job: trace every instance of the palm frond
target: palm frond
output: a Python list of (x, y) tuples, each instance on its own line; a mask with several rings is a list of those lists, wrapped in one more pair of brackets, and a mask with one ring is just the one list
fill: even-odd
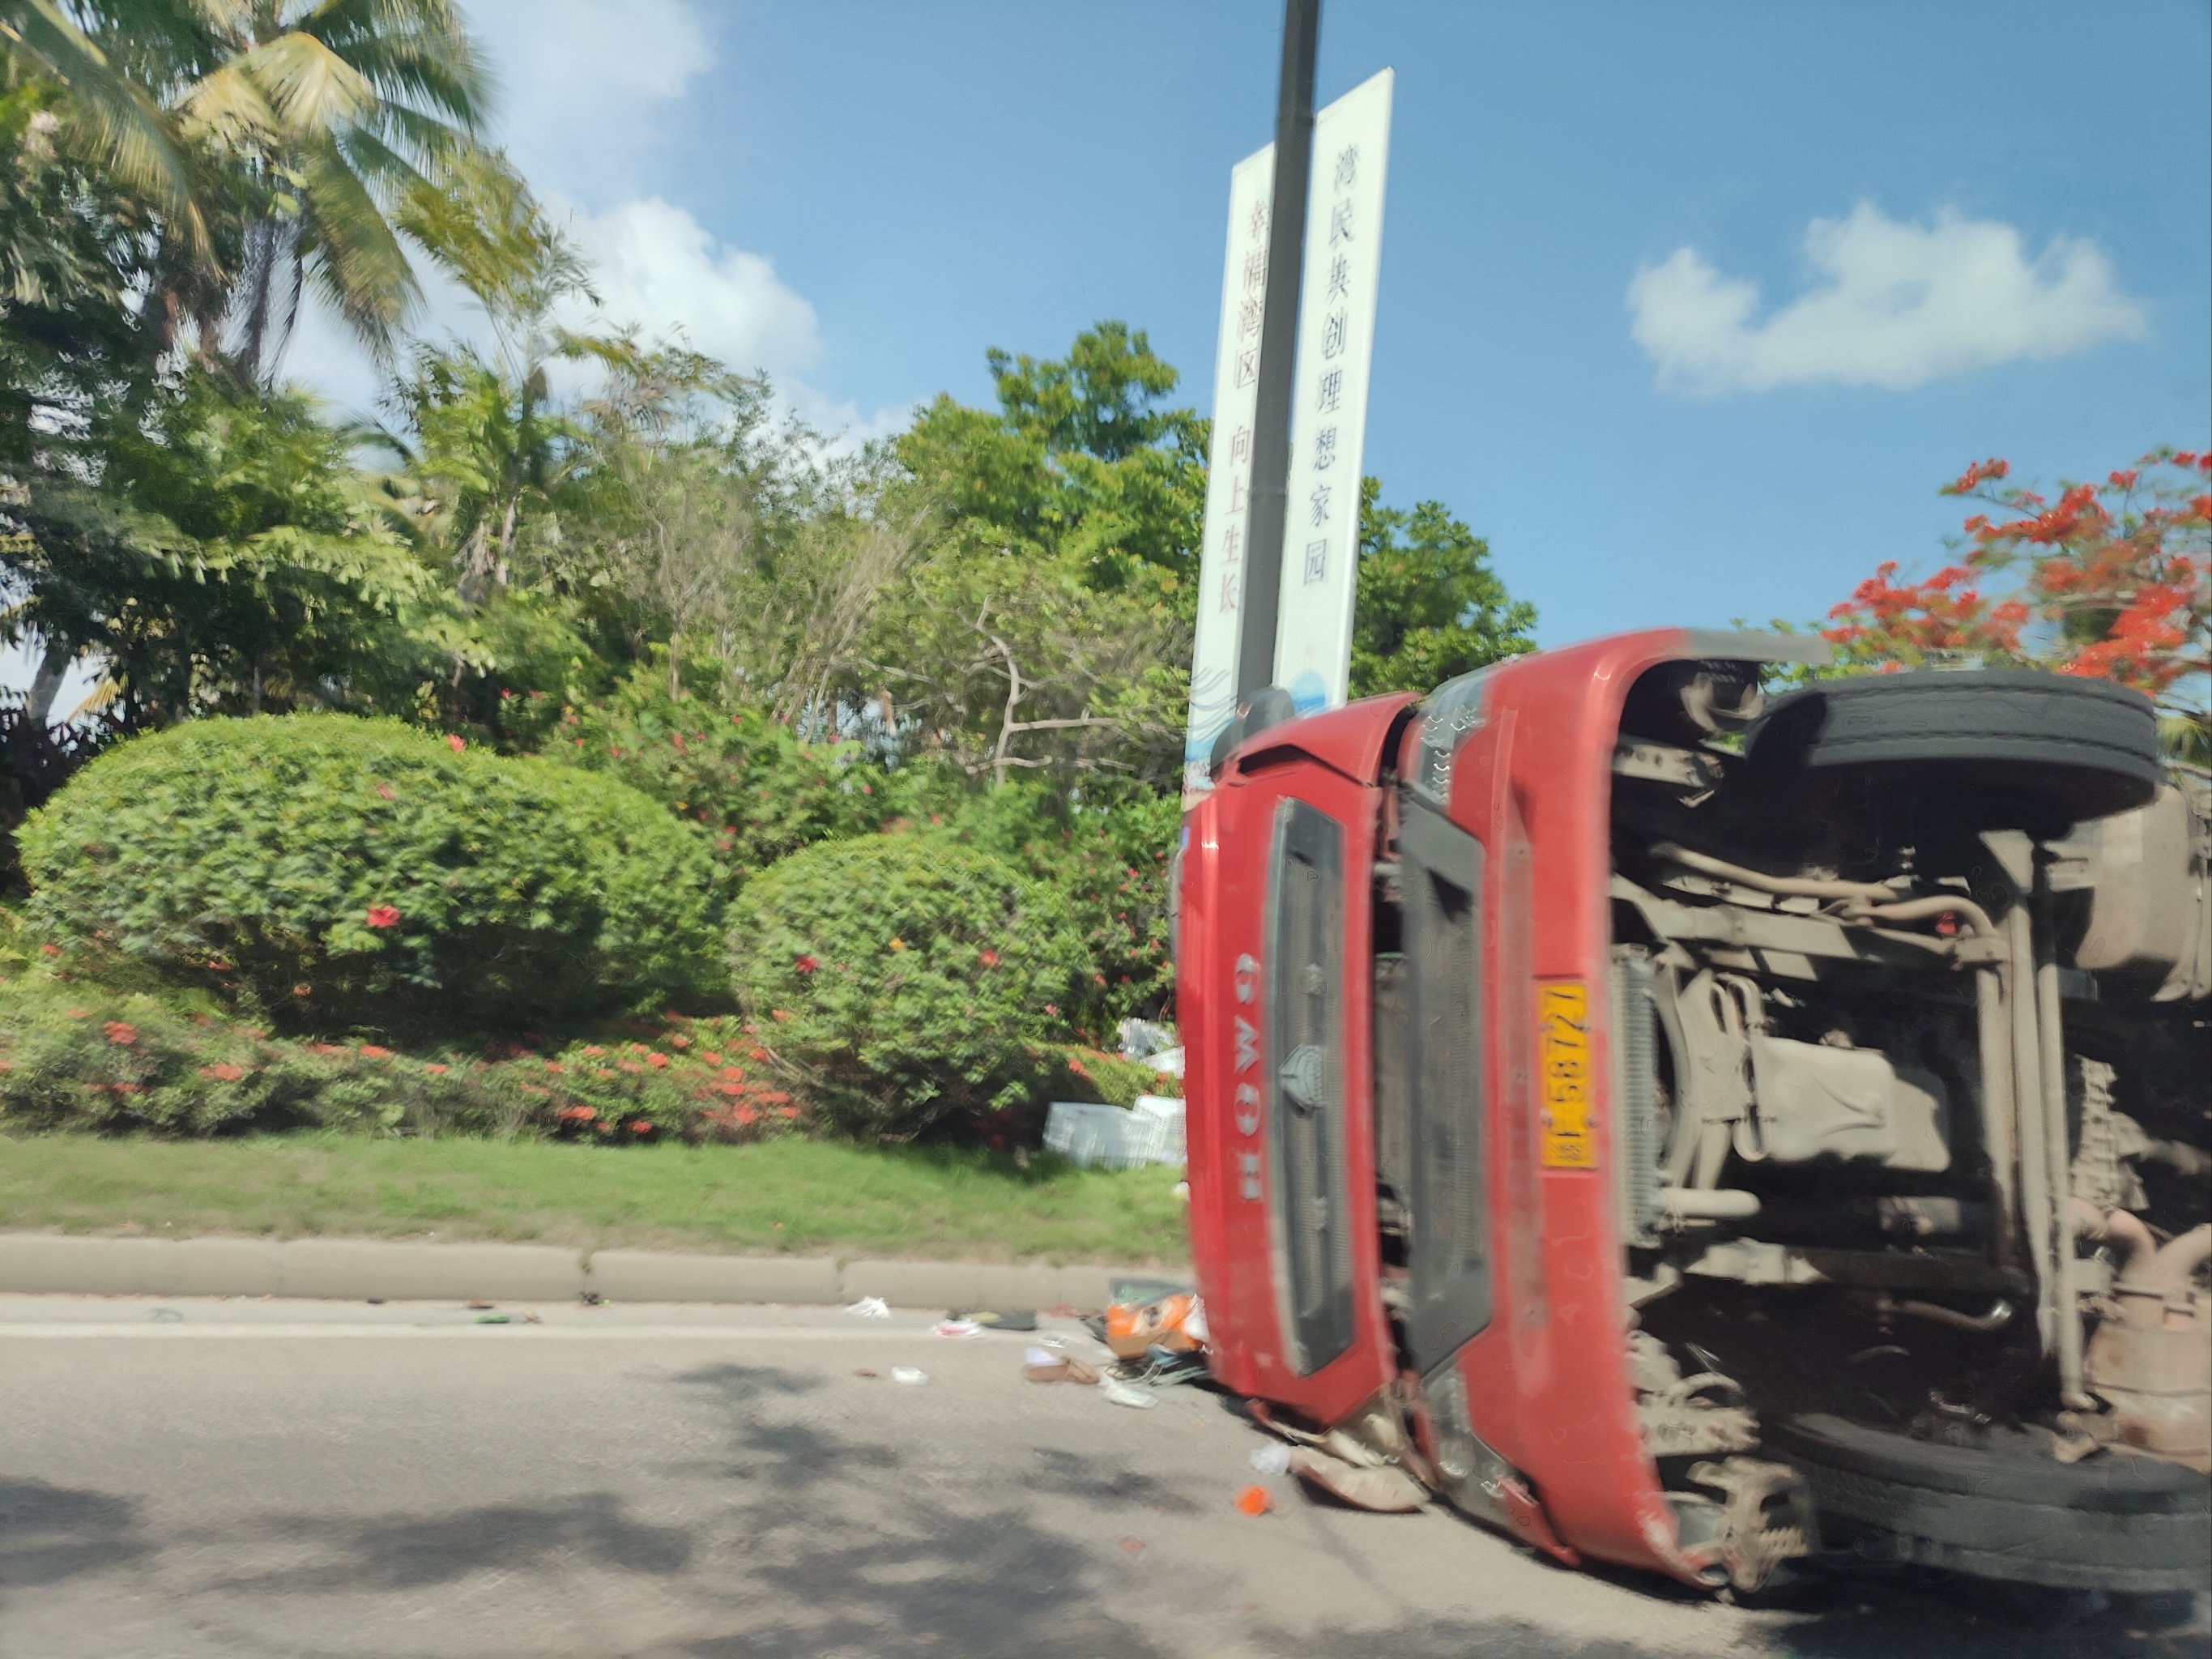
[(121, 188), (144, 196), (175, 226), (197, 261), (208, 258), (211, 246), (191, 162), (169, 117), (146, 87), (117, 70), (100, 46), (82, 31), (55, 0), (0, 0), (0, 39), (26, 52), (68, 88), (70, 116)]

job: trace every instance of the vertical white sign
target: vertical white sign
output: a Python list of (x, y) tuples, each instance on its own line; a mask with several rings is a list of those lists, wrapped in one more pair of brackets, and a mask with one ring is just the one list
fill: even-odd
[(1374, 337), (1393, 75), (1387, 68), (1318, 113), (1315, 121), (1293, 397), (1291, 456), (1275, 659), (1275, 683), (1287, 689), (1301, 715), (1346, 702), (1357, 564), (1364, 426)]
[(1232, 169), (1199, 598), (1184, 767), (1186, 806), (1211, 788), (1206, 769), (1212, 744), (1236, 713), (1236, 681), (1241, 642), (1244, 575), (1249, 555), (1249, 492), (1261, 334), (1264, 317), (1273, 153), (1271, 144)]

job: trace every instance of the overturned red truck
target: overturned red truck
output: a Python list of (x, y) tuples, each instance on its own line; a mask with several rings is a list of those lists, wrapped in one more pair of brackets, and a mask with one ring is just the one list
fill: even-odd
[(2212, 1553), (2212, 794), (2202, 776), (2162, 766), (2150, 705), (2113, 684), (2021, 672), (1923, 672), (1815, 682), (1767, 700), (1762, 675), (1819, 653), (1818, 641), (1671, 629), (1517, 658), (1440, 687), (1293, 719), (1280, 693), (1261, 694), (1216, 749), (1214, 788), (1188, 816), (1177, 872), (1178, 1003), (1187, 1044), (1191, 1231), (1214, 1374), (1326, 1463), (1379, 1471), (1553, 1553), (1752, 1589), (1794, 1558), (1834, 1550), (2047, 1585), (2149, 1594), (2203, 1589)]

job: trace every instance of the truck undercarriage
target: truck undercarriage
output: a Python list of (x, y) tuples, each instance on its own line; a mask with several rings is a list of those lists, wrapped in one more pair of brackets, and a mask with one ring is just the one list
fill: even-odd
[(2212, 1471), (2212, 1310), (2200, 1280), (2212, 1248), (2206, 1006), (2212, 972), (2206, 865), (2212, 850), (2212, 792), (2193, 774), (2159, 782), (2130, 754), (2124, 705), (2106, 688), (2025, 674), (1918, 675), (1813, 688), (1749, 723), (1758, 692), (1742, 665), (1670, 664), (1629, 695), (1614, 762), (1611, 887), (1620, 1180), (1639, 1421), (1687, 1535), (1722, 1530), (1732, 1488), (1765, 1480), (1771, 1513), (1793, 1509), (1787, 1472), (1802, 1479), (1823, 1527), (1923, 1563), (2081, 1588), (2176, 1589), (2203, 1574), (2203, 1475)]

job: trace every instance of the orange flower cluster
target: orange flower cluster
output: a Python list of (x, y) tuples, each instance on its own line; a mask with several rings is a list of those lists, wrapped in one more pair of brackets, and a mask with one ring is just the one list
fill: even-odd
[[(1886, 668), (1959, 658), (2042, 664), (2063, 673), (2111, 678), (2158, 700), (2212, 668), (2212, 497), (2201, 481), (2212, 469), (2212, 453), (2159, 449), (2130, 467), (2111, 470), (2102, 484), (2069, 484), (2053, 503), (2034, 490), (2002, 485), (2010, 468), (2001, 458), (1973, 463), (1941, 493), (1972, 496), (1998, 510), (1965, 520), (1966, 559), (1921, 581), (1899, 583), (1895, 562), (1884, 563), (1833, 611), (1822, 632), (1850, 659)], [(2205, 720), (2202, 707), (2185, 700), (2169, 707), (2196, 722)], [(1993, 599), (1984, 590), (1991, 580), (2014, 580), (2012, 592)]]

